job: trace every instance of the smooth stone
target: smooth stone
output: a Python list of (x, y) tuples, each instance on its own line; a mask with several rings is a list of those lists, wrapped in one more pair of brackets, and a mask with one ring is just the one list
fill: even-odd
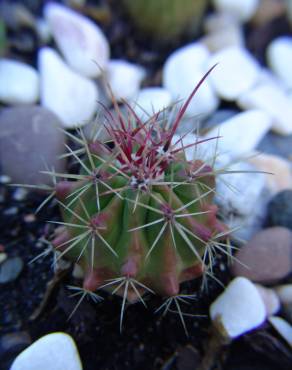
[(292, 284), (284, 284), (286, 285), (281, 285), (274, 288), (282, 304), (292, 304)]
[[(142, 81), (146, 75), (145, 69), (138, 65), (122, 60), (110, 60), (108, 64), (106, 69), (105, 82), (106, 85), (109, 84), (111, 90), (116, 100), (129, 100), (134, 99), (137, 95), (139, 91), (140, 87)], [(111, 93), (107, 94), (111, 97)], [(107, 86), (104, 87), (107, 89)]]
[(261, 152), (274, 155), (281, 156), (286, 159), (291, 160), (292, 158), (292, 135), (285, 136), (279, 135), (271, 131), (269, 131), (265, 137), (261, 140), (256, 149)]
[(251, 89), (242, 94), (238, 99), (237, 102), (240, 107), (244, 109), (260, 109), (264, 111), (271, 116), (272, 120), (272, 130), (279, 134), (284, 135), (288, 135), (292, 134), (292, 122), (290, 118), (292, 115), (292, 102), (279, 85), (278, 87), (273, 84), (268, 83), (266, 84), (262, 84), (255, 86)]
[(144, 117), (146, 119), (154, 114), (164, 110), (170, 106), (172, 100), (171, 95), (168, 90), (160, 87), (150, 87), (148, 88), (144, 88), (139, 91), (137, 99), (133, 102), (135, 111), (140, 117)]
[(286, 321), (283, 318), (275, 316), (273, 316), (269, 318), (269, 321), (274, 328), (282, 337), (289, 345), (291, 348), (292, 346), (292, 326)]
[[(205, 139), (219, 136), (218, 140), (213, 140), (206, 143), (206, 147), (210, 147), (210, 150), (213, 154), (217, 149), (217, 152), (226, 154), (232, 159), (241, 158), (253, 151), (269, 130), (271, 126), (271, 118), (265, 112), (258, 110), (251, 110), (249, 111), (240, 113), (228, 119), (208, 132), (204, 137)], [(243, 132), (244, 134), (244, 140), (243, 137)]]
[(47, 21), (43, 18), (38, 18), (36, 21), (36, 31), (42, 44), (47, 44), (51, 41), (52, 37), (52, 35), (50, 27)]
[(292, 284), (285, 284), (287, 285), (283, 285), (275, 287), (274, 289), (279, 298), (280, 301), (282, 305), (283, 311), (283, 315), (291, 324), (292, 322)]
[(292, 235), (291, 231), (283, 227), (270, 227), (259, 232), (245, 245), (241, 249), (235, 253), (235, 258), (232, 268), (232, 272), (234, 276), (243, 276), (255, 282), (266, 284), (278, 282), (292, 272)]
[(49, 334), (42, 337), (35, 342), (17, 356), (12, 365), (10, 370), (65, 370), (82, 370), (82, 366), (75, 343), (71, 337), (64, 333), (59, 332)]
[(244, 38), (242, 30), (238, 25), (234, 26), (230, 24), (229, 26), (221, 30), (207, 34), (200, 40), (208, 49), (212, 53), (217, 52), (225, 48), (232, 47), (244, 47)]
[(6, 59), (2, 58), (4, 59), (0, 59), (0, 101), (6, 104), (11, 104), (15, 105), (20, 104), (33, 104), (38, 100), (39, 96), (39, 77), (37, 71), (31, 66), (21, 62), (14, 60)]
[(258, 155), (251, 157), (248, 161), (253, 165), (260, 171), (263, 171), (272, 175), (265, 176), (267, 186), (271, 193), (273, 195), (283, 190), (292, 189), (292, 180), (291, 163), (288, 161), (278, 156), (262, 153), (258, 153)]
[(46, 47), (39, 50), (38, 61), (41, 79), (41, 105), (53, 111), (61, 120), (65, 128), (73, 128), (85, 125), (92, 119), (97, 109), (98, 91), (96, 84), (92, 81), (76, 73), (67, 66), (56, 52), (50, 48)]
[(212, 0), (214, 7), (220, 12), (224, 12), (229, 13), (239, 20), (245, 22), (250, 20), (256, 12), (259, 5), (259, 0), (235, 0), (237, 1), (231, 0)]
[(278, 296), (273, 289), (270, 289), (257, 284), (256, 283), (256, 287), (258, 290), (265, 305), (267, 317), (271, 316), (275, 314), (279, 311), (281, 307), (280, 300)]
[(275, 195), (270, 201), (268, 205), (267, 221), (269, 225), (274, 226), (282, 226), (292, 230), (292, 190), (284, 190)]
[(44, 15), (49, 24), (54, 38), (66, 61), (74, 70), (87, 77), (98, 77), (106, 67), (108, 62), (110, 53), (108, 41), (100, 28), (96, 24), (86, 17), (64, 6), (54, 3), (48, 3), (44, 8)]
[(24, 264), (23, 263), (22, 259), (19, 257), (12, 257), (7, 259), (2, 263), (0, 265), (0, 284), (4, 284), (12, 282), (17, 279), (21, 272), (22, 272)]
[(228, 226), (232, 232), (232, 236), (235, 240), (238, 239), (239, 243), (248, 240), (257, 232), (261, 229), (265, 221), (267, 203), (270, 198), (270, 194), (265, 187), (265, 174), (256, 173), (256, 168), (245, 162), (240, 162), (237, 164), (230, 165), (222, 169), (224, 174), (220, 175), (220, 169), (217, 178), (215, 202), (219, 205), (220, 211), (224, 221)]
[(10, 177), (11, 182), (15, 183), (32, 185), (37, 184), (52, 184), (52, 177), (39, 172), (54, 168), (56, 172), (64, 172), (65, 161), (59, 159), (59, 156), (64, 153), (65, 134), (60, 130), (61, 126), (61, 122), (55, 114), (45, 108), (38, 106), (28, 106), (26, 107), (16, 107), (3, 109), (0, 114), (0, 165), (2, 168), (2, 172)]
[[(201, 42), (195, 42), (178, 49), (169, 56), (163, 67), (162, 75), (163, 87), (167, 89), (171, 93), (173, 101), (180, 102), (180, 104), (187, 99), (196, 86), (204, 76), (210, 55), (208, 49)], [(196, 93), (188, 107), (185, 114), (189, 116), (193, 116), (200, 115), (207, 116), (213, 113), (217, 108), (219, 104), (219, 101), (210, 85), (208, 77), (202, 84)]]
[(8, 257), (6, 253), (2, 252), (0, 252), (0, 264), (4, 262), (7, 258)]
[(266, 52), (267, 58), (267, 62), (270, 67), (275, 74), (279, 77), (288, 88), (292, 88), (292, 74), (291, 70), (292, 58), (292, 36), (282, 36), (273, 40), (269, 45)]
[(235, 19), (233, 15), (229, 13), (223, 12), (215, 12), (206, 15), (203, 20), (203, 27), (206, 34), (211, 33), (216, 33), (221, 31), (231, 26), (233, 27), (237, 26), (241, 26), (237, 19)]
[(256, 83), (260, 69), (259, 65), (255, 58), (245, 49), (241, 47), (234, 46), (223, 49), (212, 55), (208, 63), (210, 69), (212, 67), (218, 63), (218, 64), (214, 70), (210, 75), (210, 81), (215, 90), (220, 97), (228, 101), (236, 100), (240, 95), (247, 91)]
[(242, 277), (238, 277), (231, 281), (222, 294), (214, 301), (210, 307), (210, 315), (214, 325), (222, 335), (230, 339), (235, 338), (260, 326), (266, 320), (266, 310), (262, 299), (255, 285), (247, 279)]

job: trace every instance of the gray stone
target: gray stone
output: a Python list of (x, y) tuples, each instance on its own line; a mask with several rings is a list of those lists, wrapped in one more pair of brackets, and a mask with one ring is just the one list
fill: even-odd
[(23, 262), (20, 257), (13, 257), (4, 261), (0, 266), (0, 283), (3, 284), (11, 282), (17, 279), (21, 272), (23, 268)]
[(38, 106), (28, 106), (3, 109), (0, 115), (0, 165), (4, 174), (10, 176), (12, 183), (31, 184), (51, 184), (51, 176), (40, 173), (40, 171), (46, 170), (46, 166), (51, 170), (53, 166), (57, 173), (64, 170), (64, 161), (58, 160), (58, 158), (65, 150), (64, 146), (65, 136), (60, 129), (61, 125), (59, 120), (53, 113), (46, 109)]
[(282, 227), (271, 227), (273, 228), (268, 228), (258, 233), (245, 245), (238, 251), (236, 253), (232, 268), (232, 272), (234, 276), (243, 276), (253, 281), (263, 283), (272, 283), (277, 282), (285, 277), (292, 272), (292, 234), (290, 230)]
[(284, 190), (274, 196), (271, 200), (268, 205), (268, 212), (267, 216), (268, 224), (272, 226), (281, 226), (286, 227), (292, 230), (292, 190)]

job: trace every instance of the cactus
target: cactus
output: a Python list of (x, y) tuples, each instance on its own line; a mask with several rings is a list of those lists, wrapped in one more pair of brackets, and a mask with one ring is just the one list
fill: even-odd
[(116, 116), (106, 109), (107, 123), (104, 128), (108, 132), (109, 139), (106, 143), (95, 138), (88, 142), (80, 129), (80, 138), (68, 134), (82, 147), (74, 151), (68, 146), (68, 155), (72, 155), (80, 166), (80, 174), (66, 174), (44, 171), (55, 178), (59, 178), (50, 197), (55, 195), (60, 205), (63, 221), (59, 222), (52, 243), (53, 247), (60, 253), (58, 258), (65, 257), (80, 265), (84, 273), (83, 287), (80, 292), (87, 292), (93, 296), (98, 289), (105, 289), (123, 297), (123, 309), (126, 302), (144, 301), (142, 297), (145, 292), (155, 293), (178, 304), (176, 300), (180, 295), (180, 283), (209, 273), (212, 268), (213, 254), (217, 247), (223, 251), (225, 245), (222, 240), (228, 233), (228, 229), (216, 218), (217, 208), (213, 203), (215, 184), (215, 173), (212, 167), (201, 160), (186, 161), (185, 151), (189, 146), (201, 144), (197, 142), (184, 147), (181, 138), (175, 142), (174, 135), (188, 105), (210, 70), (203, 78), (186, 101), (175, 115), (173, 122), (161, 122), (159, 111), (144, 123), (139, 119), (130, 105), (126, 104), (128, 111), (127, 119), (121, 113), (115, 102)]
[(194, 34), (197, 32), (200, 25), (203, 14), (207, 6), (208, 0), (123, 0), (124, 5), (128, 13), (137, 27), (143, 32), (159, 39), (168, 40), (170, 41), (184, 33), (190, 33)]
[(4, 55), (5, 54), (6, 46), (6, 33), (4, 21), (0, 19), (0, 57)]

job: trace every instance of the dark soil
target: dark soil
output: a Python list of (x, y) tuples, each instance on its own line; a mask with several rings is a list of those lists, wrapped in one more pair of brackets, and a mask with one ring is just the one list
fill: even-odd
[[(39, 238), (49, 237), (54, 227), (45, 221), (59, 219), (58, 210), (54, 202), (33, 218), (34, 211), (43, 199), (43, 195), (30, 193), (26, 198), (20, 201), (14, 199), (14, 189), (0, 184), (0, 246), (9, 256), (20, 256), (25, 266), (17, 281), (0, 286), (0, 337), (7, 333), (23, 331), (29, 332), (33, 341), (50, 332), (63, 331), (71, 335), (76, 341), (85, 370), (159, 370), (186, 370), (195, 369), (202, 358), (208, 345), (210, 325), (208, 314), (208, 306), (223, 289), (216, 281), (208, 279), (208, 290), (200, 291), (201, 279), (183, 284), (183, 292), (189, 294), (197, 293), (197, 299), (184, 307), (183, 311), (190, 315), (205, 315), (205, 317), (186, 317), (185, 320), (189, 334), (187, 337), (177, 314), (169, 313), (164, 317), (154, 312), (163, 302), (160, 298), (151, 297), (147, 300), (148, 310), (140, 303), (127, 307), (123, 325), (123, 332), (119, 333), (121, 298), (103, 294), (106, 299), (97, 305), (85, 300), (70, 320), (68, 319), (78, 300), (70, 297), (70, 292), (67, 286), (79, 284), (71, 276), (71, 269), (64, 273), (55, 284), (47, 303), (42, 311), (36, 318), (31, 319), (40, 305), (47, 289), (47, 284), (53, 279), (52, 262), (52, 255), (41, 258), (32, 264), (28, 263), (47, 247)], [(185, 37), (163, 47), (153, 40), (147, 39), (135, 31), (116, 1), (111, 0), (108, 15), (101, 18), (101, 23), (111, 44), (113, 58), (124, 58), (144, 65), (149, 70), (149, 78), (145, 84), (158, 85), (161, 79), (161, 66), (167, 55), (181, 44), (187, 43), (190, 39)], [(217, 362), (215, 368), (227, 370), (291, 370), (292, 354), (286, 344), (282, 342), (270, 326), (267, 324), (261, 328), (233, 342), (230, 346), (225, 348)], [(276, 36), (289, 32), (286, 19), (276, 21), (265, 30), (246, 29), (248, 46), (264, 63), (264, 50), (269, 41)], [(215, 275), (225, 286), (231, 278), (225, 258), (218, 256), (215, 268)], [(35, 13), (41, 13), (41, 1), (27, 0), (21, 1)], [(0, 369), (7, 370), (13, 358), (0, 359)], [(26, 56), (34, 65), (37, 50)], [(103, 7), (107, 1), (95, 1)], [(265, 40), (261, 35), (265, 32)], [(20, 50), (12, 50), (17, 54)]]

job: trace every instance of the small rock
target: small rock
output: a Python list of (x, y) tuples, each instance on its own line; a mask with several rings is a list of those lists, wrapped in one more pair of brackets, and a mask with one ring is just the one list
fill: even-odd
[(39, 79), (37, 71), (32, 67), (24, 63), (17, 61), (4, 58), (0, 60), (0, 101), (6, 104), (30, 104), (34, 103), (38, 100), (39, 96)]
[(256, 12), (259, 5), (259, 0), (235, 0), (237, 1), (231, 0), (213, 0), (213, 3), (216, 9), (220, 12), (224, 12), (229, 13), (235, 17), (237, 19), (245, 22), (250, 20)]
[(17, 356), (12, 365), (10, 370), (65, 370), (82, 370), (82, 366), (76, 346), (72, 338), (67, 334), (59, 332), (60, 333), (52, 333), (42, 337), (31, 345)]
[(31, 344), (31, 340), (30, 336), (27, 332), (23, 331), (22, 332), (8, 333), (3, 335), (0, 339), (0, 348), (1, 366), (6, 369), (10, 368), (10, 366), (14, 358), (22, 351)]
[(106, 68), (109, 57), (109, 45), (102, 31), (94, 22), (82, 15), (64, 6), (54, 3), (48, 3), (44, 9), (45, 18), (48, 22), (55, 40), (63, 55), (69, 65), (78, 72), (87, 77), (97, 77)]
[(51, 110), (59, 116), (63, 123), (64, 127), (71, 128), (84, 125), (90, 121), (97, 109), (98, 93), (97, 87), (94, 82), (76, 73), (67, 66), (53, 49), (49, 48), (44, 48), (40, 50), (38, 60), (41, 78), (41, 104), (45, 107)]
[(240, 113), (228, 119), (210, 131), (205, 135), (204, 139), (219, 136), (218, 143), (214, 140), (208, 142), (203, 146), (210, 146), (210, 149), (213, 153), (217, 146), (218, 153), (224, 153), (228, 155), (230, 159), (241, 158), (255, 149), (258, 144), (269, 130), (271, 126), (271, 119), (265, 112), (258, 110), (251, 110), (246, 112)]
[[(122, 60), (110, 60), (107, 66), (106, 71), (106, 83), (108, 83), (116, 100), (122, 100), (120, 99), (129, 100), (134, 99), (137, 95), (140, 88), (140, 85), (146, 74), (144, 68), (138, 65)], [(111, 94), (108, 95), (111, 97)], [(107, 85), (105, 88), (107, 89)]]
[(61, 124), (58, 118), (53, 113), (46, 109), (38, 106), (28, 106), (26, 107), (16, 107), (3, 109), (0, 114), (0, 164), (4, 173), (10, 176), (12, 183), (29, 184), (52, 184), (51, 177), (39, 172), (54, 168), (56, 172), (64, 172), (65, 161), (57, 158), (64, 153), (65, 134), (60, 131)]
[(13, 195), (13, 199), (20, 202), (24, 200), (27, 196), (28, 192), (28, 190), (23, 188), (18, 188), (14, 191)]
[(292, 346), (292, 326), (286, 321), (280, 317), (274, 316), (273, 316), (269, 318), (269, 321), (276, 330), (289, 345), (291, 348)]
[(237, 99), (242, 94), (250, 89), (256, 83), (260, 69), (258, 62), (255, 59), (246, 49), (234, 46), (232, 47), (226, 48), (212, 55), (209, 61), (209, 68), (218, 63), (218, 64), (214, 70), (210, 75), (210, 81), (215, 90), (221, 98), (230, 101)]
[(171, 102), (171, 95), (168, 90), (158, 87), (151, 87), (147, 88), (141, 89), (136, 100), (135, 99), (134, 107), (135, 111), (140, 117), (144, 117), (146, 119), (154, 114), (167, 108), (168, 108)]
[(277, 282), (292, 272), (292, 261), (291, 257), (292, 249), (292, 232), (283, 227), (271, 227), (259, 232), (245, 245), (241, 249), (235, 253), (235, 259), (232, 268), (232, 272), (234, 276), (243, 276), (248, 278), (253, 281), (261, 283), (272, 283)]
[(285, 1), (281, 0), (260, 0), (259, 5), (255, 14), (252, 20), (253, 24), (254, 24), (259, 27), (264, 25), (277, 18), (284, 15), (286, 11)]
[(292, 36), (282, 36), (273, 40), (270, 44), (267, 49), (267, 60), (268, 64), (273, 71), (283, 82), (288, 88), (292, 88), (292, 75), (291, 71), (292, 57)]
[(244, 39), (242, 29), (237, 25), (235, 26), (231, 25), (226, 28), (209, 34), (208, 34), (201, 39), (201, 41), (208, 49), (211, 53), (217, 52), (225, 48), (232, 47), (240, 47), (244, 46)]
[(284, 190), (274, 196), (271, 200), (268, 205), (268, 213), (267, 217), (269, 225), (274, 226), (282, 226), (288, 228), (292, 231), (292, 190)]
[(13, 258), (6, 259), (0, 266), (0, 282), (1, 284), (5, 284), (13, 281), (17, 279), (23, 269), (23, 262), (21, 258), (19, 257), (11, 257)]
[(243, 334), (260, 326), (266, 320), (266, 310), (260, 294), (254, 284), (247, 279), (242, 277), (234, 279), (226, 288), (224, 292), (214, 301), (210, 307), (210, 316), (214, 324), (222, 335), (230, 339), (235, 338)]
[(269, 131), (265, 137), (264, 135), (264, 137), (258, 145), (256, 149), (261, 152), (267, 153), (283, 157), (291, 161), (292, 157), (292, 135), (285, 136), (279, 135), (271, 131)]
[(265, 177), (268, 189), (269, 189), (272, 195), (284, 190), (292, 189), (292, 177), (291, 166), (290, 162), (278, 156), (263, 153), (259, 153), (257, 156), (251, 157), (248, 161), (253, 165), (260, 171), (266, 172), (272, 174)]
[(292, 304), (292, 284), (288, 284), (284, 285), (281, 285), (274, 288), (282, 304)]
[[(163, 86), (171, 93), (173, 101), (185, 101), (202, 78), (205, 72), (205, 66), (207, 65), (210, 54), (206, 47), (201, 43), (197, 42), (185, 46), (177, 50), (169, 56), (164, 65), (162, 74)], [(186, 115), (190, 116), (201, 115), (207, 116), (213, 113), (217, 109), (219, 102), (212, 88), (209, 83), (209, 77), (203, 83), (190, 103), (186, 111)]]
[(268, 317), (275, 314), (279, 311), (281, 306), (280, 301), (278, 296), (274, 291), (273, 289), (270, 289), (257, 284), (254, 286), (256, 286), (265, 305), (267, 318)]
[(75, 263), (74, 266), (72, 273), (72, 276), (77, 279), (81, 279), (80, 280), (84, 278), (84, 272), (80, 265), (79, 265)]
[(265, 175), (257, 173), (255, 168), (246, 162), (240, 162), (240, 163), (229, 166), (225, 169), (227, 173), (217, 177), (216, 195), (215, 199), (220, 208), (221, 213), (225, 223), (228, 225), (232, 232), (232, 236), (239, 239), (248, 240), (257, 232), (262, 228), (265, 220), (267, 203), (270, 195), (265, 188)]
[(274, 288), (279, 298), (283, 308), (283, 315), (286, 319), (292, 323), (292, 284), (285, 284), (287, 285), (278, 286)]
[(7, 254), (2, 252), (0, 252), (0, 264), (4, 262), (7, 258)]
[(244, 109), (260, 109), (264, 111), (271, 116), (272, 120), (272, 129), (277, 133), (283, 135), (288, 135), (292, 134), (292, 122), (290, 118), (292, 115), (292, 106), (291, 101), (289, 98), (281, 88), (280, 86), (276, 86), (273, 84), (267, 83), (269, 84), (261, 84), (252, 88), (244, 93), (239, 97), (237, 102), (240, 107)]
[(36, 21), (36, 31), (42, 43), (42, 44), (46, 45), (45, 44), (49, 43), (52, 37), (51, 30), (49, 25), (47, 21), (43, 18), (38, 18)]

